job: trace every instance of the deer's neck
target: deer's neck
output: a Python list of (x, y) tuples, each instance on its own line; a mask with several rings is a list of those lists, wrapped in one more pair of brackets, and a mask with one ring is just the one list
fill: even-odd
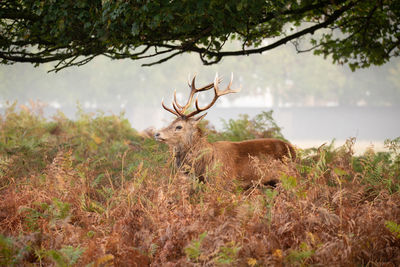
[(211, 160), (212, 156), (212, 144), (208, 143), (205, 137), (202, 137), (197, 140), (193, 142), (189, 145), (182, 144), (175, 147), (174, 148), (175, 159), (177, 167), (179, 168), (185, 165), (192, 166), (196, 164), (195, 160), (203, 161), (207, 161)]

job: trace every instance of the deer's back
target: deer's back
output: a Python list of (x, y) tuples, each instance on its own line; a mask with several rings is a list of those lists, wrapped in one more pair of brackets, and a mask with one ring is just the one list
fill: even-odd
[(249, 140), (238, 142), (220, 141), (214, 143), (216, 150), (220, 150), (225, 154), (229, 154), (230, 158), (231, 157), (239, 158), (239, 160), (243, 158), (249, 158), (249, 156), (257, 156), (257, 157), (262, 155), (269, 156), (275, 159), (281, 159), (286, 156), (287, 157), (295, 158), (295, 152), (293, 148), (290, 144), (278, 139), (268, 138), (263, 139), (259, 139)]

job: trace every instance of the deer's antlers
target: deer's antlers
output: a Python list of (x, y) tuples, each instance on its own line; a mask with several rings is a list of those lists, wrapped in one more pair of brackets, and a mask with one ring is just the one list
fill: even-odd
[[(183, 106), (177, 103), (176, 94), (176, 89), (174, 92), (174, 101), (172, 102), (173, 110), (165, 106), (162, 100), (162, 105), (164, 109), (170, 112), (179, 117), (185, 118), (189, 118), (194, 116), (212, 107), (220, 96), (225, 95), (230, 93), (234, 93), (239, 92), (241, 88), (234, 90), (230, 89), (233, 79), (233, 73), (232, 73), (230, 82), (225, 90), (220, 91), (218, 85), (222, 79), (218, 77), (218, 72), (215, 77), (214, 82), (207, 85), (201, 88), (197, 89), (195, 86), (195, 80), (196, 76), (193, 77), (191, 84), (188, 81), (188, 84), (191, 90), (187, 103)], [(198, 102), (198, 94), (196, 97), (195, 104), (196, 110), (186, 115), (184, 114), (190, 106), (193, 100), (194, 95), (199, 92), (204, 91), (211, 89), (214, 88), (214, 97), (210, 104), (203, 108), (200, 108)]]

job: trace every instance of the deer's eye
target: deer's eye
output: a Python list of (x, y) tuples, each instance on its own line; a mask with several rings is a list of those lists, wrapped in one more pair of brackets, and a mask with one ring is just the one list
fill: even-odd
[(178, 125), (177, 127), (176, 125), (176, 130), (178, 130), (182, 129), (182, 126)]

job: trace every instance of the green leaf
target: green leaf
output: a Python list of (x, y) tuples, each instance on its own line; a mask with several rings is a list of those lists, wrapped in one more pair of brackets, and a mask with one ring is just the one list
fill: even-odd
[(294, 189), (297, 185), (297, 180), (296, 178), (292, 176), (288, 176), (285, 174), (280, 178), (282, 185), (282, 187), (286, 190), (290, 190)]
[(336, 167), (334, 170), (335, 174), (337, 174), (339, 176), (344, 176), (348, 175), (348, 172), (340, 168)]

